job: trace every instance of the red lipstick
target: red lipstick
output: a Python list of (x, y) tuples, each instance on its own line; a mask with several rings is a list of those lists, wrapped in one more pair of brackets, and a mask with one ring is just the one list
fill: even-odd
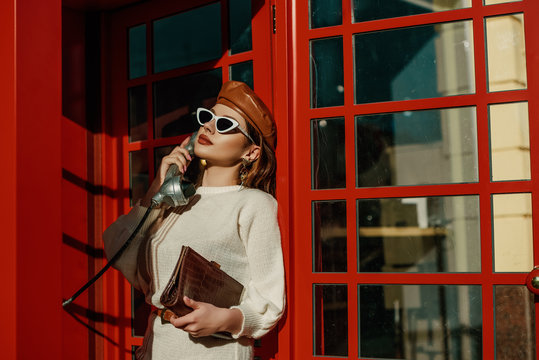
[(197, 142), (203, 145), (209, 145), (213, 144), (207, 136), (203, 134), (201, 134), (198, 138)]

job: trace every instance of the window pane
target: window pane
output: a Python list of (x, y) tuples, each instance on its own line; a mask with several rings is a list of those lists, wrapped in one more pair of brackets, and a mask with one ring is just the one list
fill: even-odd
[(128, 97), (129, 109), (128, 113), (129, 123), (129, 142), (144, 140), (148, 139), (147, 108), (147, 102), (146, 85), (142, 85), (134, 87), (128, 89)]
[(220, 68), (212, 70), (169, 79), (162, 80), (154, 83), (153, 89), (154, 103), (154, 133), (156, 138), (169, 137), (193, 132), (199, 129), (199, 125), (196, 119), (196, 109), (199, 107), (211, 108), (215, 103), (217, 96), (222, 84), (222, 73)]
[(485, 5), (497, 4), (502, 3), (506, 3), (511, 2), (522, 1), (520, 0), (484, 0)]
[(132, 314), (132, 336), (139, 337), (143, 337), (145, 333), (148, 322), (148, 318), (150, 314), (151, 310), (151, 306), (145, 302), (145, 297), (143, 293), (137, 290), (133, 287), (131, 287), (131, 292), (132, 304), (131, 308)]
[(310, 28), (317, 28), (338, 25), (342, 24), (342, 5), (341, 0), (310, 0)]
[(496, 91), (522, 89), (527, 88), (526, 62), (524, 31), (524, 21), (523, 14), (511, 14), (513, 15), (491, 17), (486, 19), (487, 60), (488, 66), (488, 87), (489, 91)]
[(344, 105), (344, 85), (343, 62), (343, 41), (341, 36), (337, 37), (314, 40), (310, 40), (311, 58), (311, 66), (310, 71), (311, 77), (310, 81), (311, 97), (311, 107), (313, 108)]
[(153, 22), (153, 46), (154, 72), (156, 73), (219, 58), (222, 54), (221, 33), (221, 4), (217, 2), (158, 20)]
[(478, 196), (449, 196), (443, 197), (368, 199), (357, 200), (358, 228), (359, 272), (481, 272), (480, 239), (479, 201)]
[(252, 16), (251, 9), (251, 0), (228, 0), (229, 4), (230, 51), (231, 54), (234, 54), (251, 50), (252, 49), (251, 20)]
[(382, 1), (376, 0), (353, 0), (353, 9), (354, 21), (357, 22), (396, 17), (435, 12), (471, 7), (471, 0), (423, 0), (419, 1), (403, 0), (386, 0)]
[(135, 151), (129, 153), (130, 173), (130, 205), (132, 206), (140, 199), (144, 196), (149, 186), (148, 156), (148, 152), (146, 148), (141, 150)]
[(128, 29), (129, 57), (129, 79), (140, 77), (146, 75), (146, 25), (142, 23), (142, 25), (135, 26)]
[(254, 90), (253, 75), (253, 60), (231, 65), (230, 68), (230, 79), (232, 80), (241, 81), (245, 83)]
[(496, 360), (531, 359), (535, 359), (535, 345), (536, 341), (535, 332), (535, 313), (534, 298), (533, 294), (529, 292), (525, 286), (511, 285), (497, 285), (495, 288), (495, 320)]
[(315, 284), (313, 287), (313, 305), (314, 355), (339, 356), (347, 356), (348, 352), (348, 325), (347, 296), (347, 285), (323, 285)]
[(355, 103), (365, 103), (426, 98), (475, 93), (472, 21), (459, 21), (450, 23), (444, 23), (381, 31), (354, 35), (355, 87)]
[(339, 118), (317, 119), (311, 121), (311, 140), (312, 148), (311, 152), (312, 160), (312, 189), (343, 188), (346, 186), (345, 171), (346, 170), (344, 133), (345, 129), (344, 118)]
[(346, 201), (341, 200), (335, 201), (314, 201), (312, 205), (312, 221), (313, 243), (313, 272), (347, 272), (347, 246), (346, 211)]
[(489, 105), (491, 159), (492, 169), (492, 181), (509, 180), (528, 180), (531, 178), (530, 163), (530, 149), (528, 115), (528, 106), (527, 102), (521, 102), (517, 103)]
[(531, 194), (527, 193), (520, 194), (501, 194), (493, 195), (492, 199), (494, 250), (494, 266), (496, 272), (529, 272), (533, 267), (533, 245), (532, 222), (532, 211)]
[(478, 181), (476, 125), (476, 110), (473, 106), (460, 108), (414, 111), (360, 116), (356, 117), (357, 186), (362, 187), (472, 182)]
[(172, 150), (174, 149), (175, 145), (169, 145), (171, 146), (167, 146), (159, 147), (154, 149), (154, 165), (155, 163), (154, 170), (154, 176), (158, 171), (163, 157), (166, 156), (171, 153)]
[(360, 285), (358, 289), (359, 307), (359, 356), (364, 358), (403, 359), (421, 359), (478, 360), (482, 359), (482, 335), (481, 286), (445, 285)]

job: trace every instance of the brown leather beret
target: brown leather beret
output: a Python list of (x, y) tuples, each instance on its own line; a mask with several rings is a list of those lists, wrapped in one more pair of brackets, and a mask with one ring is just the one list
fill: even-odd
[(275, 150), (276, 132), (272, 114), (268, 108), (249, 86), (242, 82), (230, 80), (224, 83), (218, 95), (216, 103), (220, 103), (229, 107), (236, 111), (246, 119), (263, 137), (269, 146)]

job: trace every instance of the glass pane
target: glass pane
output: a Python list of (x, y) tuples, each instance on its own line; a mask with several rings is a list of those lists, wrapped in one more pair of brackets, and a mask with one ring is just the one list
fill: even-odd
[(478, 169), (476, 123), (476, 110), (473, 106), (464, 108), (440, 109), (357, 116), (356, 121), (357, 186), (362, 187), (471, 182), (478, 182)]
[(222, 72), (220, 68), (212, 70), (169, 79), (162, 80), (154, 83), (153, 89), (154, 105), (154, 133), (156, 138), (175, 136), (192, 132), (198, 130), (199, 125), (195, 118), (196, 114), (196, 109), (201, 106), (209, 108), (215, 105), (215, 101), (222, 84)]
[(146, 75), (146, 69), (147, 65), (146, 60), (146, 24), (135, 26), (128, 29), (129, 63), (129, 79), (140, 77)]
[(311, 152), (312, 160), (312, 189), (345, 188), (346, 184), (345, 173), (346, 166), (345, 155), (345, 133), (344, 135), (345, 127), (344, 118), (339, 118), (317, 119), (311, 121), (311, 138), (312, 148)]
[(229, 4), (230, 52), (232, 54), (248, 51), (252, 49), (251, 20), (252, 16), (251, 9), (251, 0), (228, 0)]
[(527, 102), (521, 102), (517, 103), (499, 104), (489, 106), (490, 129), (490, 138), (492, 173), (492, 181), (507, 180), (528, 180), (531, 178), (530, 163), (530, 149), (528, 115), (528, 106)]
[(536, 341), (535, 332), (535, 313), (534, 298), (533, 294), (529, 292), (525, 286), (511, 285), (497, 285), (495, 288), (495, 328), (496, 350), (496, 360), (528, 359), (532, 360), (536, 358), (535, 351), (535, 345)]
[(347, 299), (347, 285), (321, 285), (315, 284), (313, 287), (313, 305), (314, 355), (339, 356), (347, 356), (348, 352), (348, 322)]
[(442, 11), (471, 7), (471, 0), (409, 0), (386, 0), (382, 1), (378, 0), (353, 0), (353, 13), (355, 22), (359, 22), (380, 19), (404, 16)]
[(344, 85), (343, 62), (343, 41), (341, 36), (337, 37), (314, 40), (310, 41), (311, 58), (310, 78), (311, 100), (311, 107), (313, 108), (344, 105)]
[(436, 24), (359, 34), (354, 35), (355, 87), (355, 103), (365, 103), (426, 98), (475, 93), (474, 65), (472, 21), (459, 21), (457, 22)]
[(172, 150), (174, 149), (175, 145), (169, 145), (171, 146), (167, 146), (159, 147), (154, 149), (154, 165), (155, 163), (154, 170), (154, 175), (157, 174), (157, 170), (158, 172), (163, 157), (171, 153)]
[(506, 3), (511, 2), (522, 1), (520, 0), (484, 0), (485, 5), (497, 4), (502, 3)]
[(130, 205), (132, 206), (140, 199), (144, 196), (149, 186), (148, 156), (148, 152), (146, 148), (141, 150), (135, 151), (129, 153), (130, 169)]
[(481, 286), (445, 285), (360, 285), (358, 289), (359, 307), (359, 356), (364, 358), (404, 359), (482, 360), (482, 331)]
[(141, 85), (139, 86), (128, 88), (128, 99), (129, 109), (128, 113), (129, 129), (129, 142), (144, 140), (148, 138), (147, 109), (147, 102), (146, 85)]
[(342, 5), (341, 0), (310, 0), (310, 28), (317, 28), (338, 25), (342, 24)]
[(501, 194), (493, 195), (492, 199), (494, 251), (494, 266), (496, 272), (529, 272), (533, 267), (533, 245), (532, 222), (532, 211), (531, 194), (527, 193), (519, 194)]
[(219, 1), (205, 6), (157, 20), (153, 22), (154, 68), (155, 73), (190, 65), (219, 58), (222, 54), (221, 33), (221, 6)]
[(253, 75), (253, 60), (231, 65), (230, 68), (230, 79), (232, 80), (241, 81), (245, 83), (254, 90)]
[(496, 91), (522, 89), (527, 89), (526, 60), (524, 30), (524, 21), (523, 14), (513, 14), (511, 15), (501, 16), (486, 18), (486, 31), (487, 53), (488, 75), (488, 87), (489, 91)]
[(132, 314), (132, 336), (139, 337), (143, 337), (145, 333), (148, 322), (148, 318), (150, 314), (151, 310), (151, 306), (145, 302), (145, 297), (143, 293), (132, 287), (131, 288), (131, 292), (132, 304), (131, 308)]
[(357, 200), (358, 228), (359, 272), (481, 272), (479, 200), (478, 196), (448, 196), (444, 197), (370, 199)]
[(313, 258), (313, 272), (347, 272), (347, 246), (346, 211), (346, 201), (341, 200), (335, 201), (314, 201), (312, 205)]

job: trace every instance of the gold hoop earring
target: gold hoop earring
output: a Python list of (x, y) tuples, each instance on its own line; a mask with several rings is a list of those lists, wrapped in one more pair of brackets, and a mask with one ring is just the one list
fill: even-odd
[(244, 158), (242, 158), (242, 163), (240, 171), (240, 178), (241, 182), (240, 186), (243, 187), (243, 185), (248, 175), (249, 171), (248, 167), (251, 163), (250, 161)]
[(204, 168), (207, 164), (205, 159), (200, 159), (200, 163)]

